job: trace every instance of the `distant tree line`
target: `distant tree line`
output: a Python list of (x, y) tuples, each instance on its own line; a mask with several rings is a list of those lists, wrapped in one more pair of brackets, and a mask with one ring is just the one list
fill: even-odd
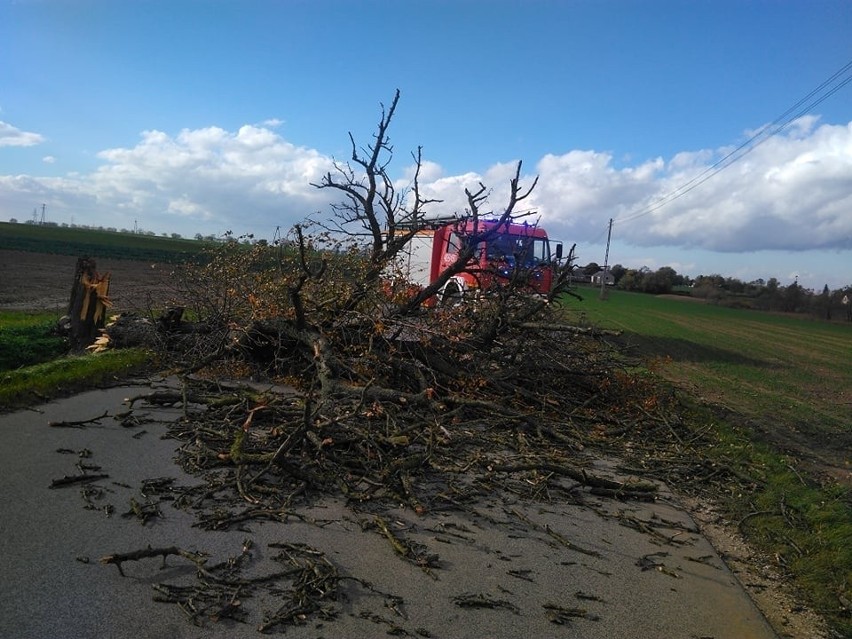
[[(49, 221), (43, 222), (29, 219), (24, 221), (24, 224), (58, 228), (67, 228), (119, 233), (148, 236), (153, 237), (158, 235), (153, 231), (141, 229), (129, 229), (123, 228), (98, 226), (72, 223), (60, 223)], [(183, 239), (182, 235), (174, 232), (170, 233), (162, 232), (160, 236), (175, 239)], [(17, 219), (13, 217), (9, 219), (9, 223), (13, 224), (18, 223)]]
[[(678, 274), (673, 268), (666, 266), (654, 271), (646, 267), (632, 270), (617, 264), (609, 268), (615, 287), (622, 290), (655, 294), (679, 294), (704, 299), (708, 302), (726, 306), (766, 311), (808, 314), (828, 320), (841, 319), (852, 321), (852, 284), (831, 291), (827, 284), (819, 291), (804, 288), (796, 281), (784, 286), (776, 278), (758, 279), (747, 282), (717, 274), (701, 275), (694, 278)], [(591, 277), (602, 270), (596, 262), (577, 269), (577, 281), (591, 281)]]
[[(134, 229), (77, 224), (61, 223), (29, 219), (22, 222), (27, 225), (33, 225), (46, 227), (79, 229), (155, 237), (158, 235), (153, 231), (138, 228)], [(209, 234), (196, 233), (193, 237), (196, 241), (213, 242), (238, 242), (245, 245), (256, 244), (266, 244), (266, 240), (255, 240), (253, 235), (246, 235), (236, 238), (230, 231), (221, 236)], [(159, 236), (174, 239), (185, 239), (180, 233), (174, 232), (170, 233), (162, 232)], [(18, 218), (9, 218), (9, 223), (14, 224), (19, 223)]]

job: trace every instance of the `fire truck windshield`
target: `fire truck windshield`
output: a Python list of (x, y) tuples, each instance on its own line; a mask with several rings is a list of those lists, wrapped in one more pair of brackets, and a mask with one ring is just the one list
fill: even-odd
[(511, 235), (501, 235), (488, 242), (486, 258), (490, 261), (501, 261), (513, 265), (518, 263), (526, 267), (533, 267), (539, 264), (549, 261), (549, 249), (548, 242), (543, 238), (532, 238), (527, 236)]

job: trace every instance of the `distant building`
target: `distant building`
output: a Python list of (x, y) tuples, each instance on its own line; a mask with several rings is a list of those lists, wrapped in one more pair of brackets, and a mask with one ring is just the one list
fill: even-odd
[(601, 285), (602, 281), (607, 286), (613, 286), (615, 283), (615, 278), (609, 269), (602, 269), (591, 275), (591, 283), (595, 285)]

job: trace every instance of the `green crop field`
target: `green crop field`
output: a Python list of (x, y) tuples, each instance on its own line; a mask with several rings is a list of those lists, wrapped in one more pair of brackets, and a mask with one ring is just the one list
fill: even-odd
[(571, 321), (624, 331), (623, 337), (632, 352), (648, 358), (657, 372), (688, 389), (697, 397), (726, 406), (761, 422), (787, 424), (817, 436), (829, 435), (834, 432), (852, 433), (852, 323), (827, 323), (806, 318), (719, 307), (689, 298), (673, 296), (662, 297), (611, 290), (607, 300), (601, 301), (595, 289), (582, 290), (583, 301), (570, 301), (568, 305)]
[(209, 246), (208, 242), (186, 239), (101, 230), (0, 222), (0, 249), (69, 255), (90, 255), (105, 258), (139, 260), (157, 262), (183, 262)]

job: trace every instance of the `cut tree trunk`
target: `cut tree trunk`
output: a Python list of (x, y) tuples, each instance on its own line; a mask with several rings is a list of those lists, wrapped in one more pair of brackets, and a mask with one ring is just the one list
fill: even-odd
[(108, 296), (110, 280), (110, 273), (101, 276), (97, 273), (94, 259), (87, 257), (77, 259), (74, 281), (71, 292), (68, 315), (70, 319), (70, 338), (73, 348), (81, 350), (92, 344), (105, 324), (106, 312), (111, 305)]

